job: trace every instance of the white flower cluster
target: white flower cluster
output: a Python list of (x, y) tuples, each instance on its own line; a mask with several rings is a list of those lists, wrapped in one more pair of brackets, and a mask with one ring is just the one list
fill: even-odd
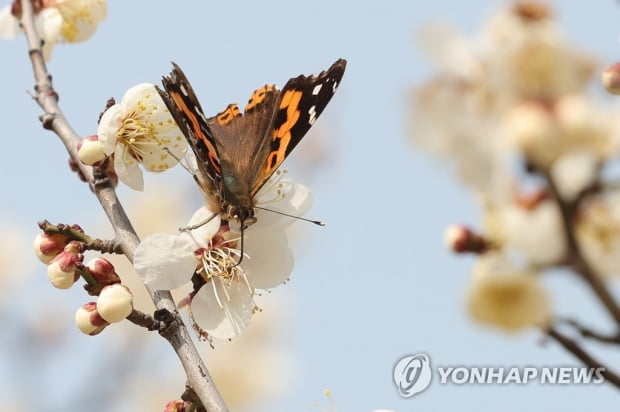
[[(56, 44), (62, 42), (75, 43), (82, 42), (92, 37), (96, 29), (97, 24), (103, 21), (107, 15), (107, 6), (105, 0), (43, 0), (35, 4), (40, 7), (35, 10), (35, 23), (38, 34), (43, 40), (43, 54), (46, 61), (50, 61), (52, 50)], [(21, 11), (20, 0), (15, 0), (12, 4), (0, 10), (0, 38), (11, 39), (20, 32), (19, 22), (21, 17)]]
[[(471, 42), (444, 26), (431, 26), (422, 31), (420, 38), (423, 47), (439, 67), (439, 75), (414, 90), (411, 122), (412, 137), (417, 146), (448, 162), (480, 202), (484, 216), (484, 234), (480, 235), (461, 225), (448, 229), (446, 239), (453, 251), (477, 253), (481, 261), (475, 266), (468, 306), (473, 318), (510, 331), (543, 325), (551, 319), (551, 306), (539, 278), (546, 268), (572, 266), (579, 271), (575, 258), (577, 248), (591, 267), (601, 276), (620, 275), (620, 202), (614, 201), (620, 193), (601, 171), (620, 153), (620, 116), (615, 112), (600, 107), (586, 94), (588, 82), (594, 77), (594, 59), (566, 43), (549, 7), (535, 1), (519, 1), (493, 16), (475, 41)], [(567, 229), (576, 240), (567, 243)]]

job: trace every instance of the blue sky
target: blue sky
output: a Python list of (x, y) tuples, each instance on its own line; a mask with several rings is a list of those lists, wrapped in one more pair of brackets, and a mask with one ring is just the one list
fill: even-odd
[[(409, 400), (400, 399), (391, 381), (392, 365), (407, 353), (426, 352), (436, 365), (565, 366), (578, 363), (555, 344), (541, 345), (538, 333), (509, 336), (473, 324), (464, 311), (463, 299), (472, 260), (453, 256), (443, 248), (443, 228), (456, 221), (478, 225), (479, 212), (467, 192), (457, 183), (447, 167), (414, 150), (407, 138), (408, 93), (432, 73), (432, 68), (414, 45), (415, 32), (425, 23), (438, 20), (450, 23), (467, 34), (473, 35), (493, 10), (506, 2), (494, 1), (460, 2), (440, 0), (429, 2), (339, 2), (320, 0), (310, 3), (269, 0), (260, 2), (110, 2), (108, 18), (88, 43), (57, 47), (49, 66), (64, 112), (80, 135), (95, 134), (97, 118), (109, 96), (120, 98), (126, 89), (140, 82), (156, 82), (169, 71), (171, 59), (183, 67), (208, 114), (215, 114), (232, 101), (245, 102), (252, 90), (266, 83), (283, 84), (290, 76), (320, 72), (341, 56), (349, 62), (339, 91), (305, 140), (324, 139), (329, 159), (315, 167), (302, 159), (303, 144), (285, 164), (295, 178), (311, 186), (315, 202), (308, 216), (328, 222), (325, 228), (305, 227), (304, 240), (295, 243), (296, 266), (290, 283), (272, 293), (286, 298), (287, 306), (280, 308), (290, 318), (279, 342), (297, 357), (298, 373), (289, 392), (268, 404), (264, 410), (283, 412), (311, 410), (324, 388), (330, 388), (339, 411), (366, 411), (383, 406), (397, 411), (434, 410), (520, 411), (534, 408), (573, 411), (589, 408), (603, 410), (619, 398), (611, 386), (530, 385), (522, 386), (441, 386), (435, 381), (427, 391)], [(25, 93), (33, 84), (24, 38), (0, 42), (2, 106), (0, 128), (5, 155), (1, 165), (0, 221), (22, 229), (27, 235), (23, 247), (30, 250), (38, 219), (103, 227), (105, 220), (93, 196), (66, 169), (64, 147), (38, 124), (39, 108)], [(612, 0), (595, 2), (553, 1), (568, 38), (610, 63), (619, 57), (620, 6)], [(607, 318), (578, 279), (557, 272), (546, 279), (558, 313), (577, 315), (605, 327)], [(197, 192), (188, 198), (181, 222), (201, 203)], [(604, 358), (619, 364), (617, 353), (592, 345)], [(47, 287), (42, 264), (33, 266), (43, 288)], [(179, 184), (194, 185), (189, 176), (178, 174)]]

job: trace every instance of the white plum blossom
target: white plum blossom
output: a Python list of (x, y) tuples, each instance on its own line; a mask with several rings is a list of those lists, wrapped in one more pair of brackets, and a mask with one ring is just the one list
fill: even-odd
[(98, 129), (98, 138), (104, 152), (107, 156), (114, 154), (114, 166), (119, 179), (133, 189), (141, 191), (144, 185), (142, 172), (139, 166), (140, 162), (147, 171), (163, 171), (176, 165), (185, 155), (187, 147), (186, 141), (153, 84), (143, 83), (130, 88), (123, 97), (120, 103), (109, 107), (101, 118)]
[(517, 332), (529, 327), (544, 327), (551, 319), (551, 308), (548, 295), (540, 282), (538, 274), (533, 271), (516, 267), (503, 255), (499, 253), (486, 253), (475, 264), (472, 274), (472, 281), (467, 298), (468, 309), (472, 317), (479, 322), (497, 327), (510, 332)]
[[(243, 251), (241, 251), (241, 234), (235, 231), (215, 213), (204, 206), (197, 210), (188, 223), (188, 227), (202, 224), (196, 228), (176, 235), (156, 234), (145, 239), (137, 248), (134, 258), (134, 267), (144, 282), (151, 288), (167, 290), (176, 289), (190, 282), (195, 273), (200, 277), (201, 287), (189, 297), (190, 309), (197, 326), (215, 338), (228, 339), (240, 334), (249, 323), (256, 308), (253, 299), (256, 289), (268, 290), (283, 283), (290, 277), (293, 266), (293, 256), (288, 246), (288, 240), (285, 229), (294, 219), (261, 209), (256, 209), (257, 222), (243, 232)], [(304, 186), (285, 179), (279, 173), (271, 178), (256, 196), (257, 204), (268, 209), (300, 216), (308, 209), (311, 203), (310, 191)]]
[(551, 176), (562, 199), (569, 201), (573, 201), (586, 189), (592, 186), (597, 180), (600, 167), (599, 162), (595, 155), (591, 152), (587, 151), (575, 151), (562, 156), (554, 162), (550, 171)]
[(529, 208), (515, 203), (502, 205), (488, 211), (486, 222), (486, 227), (494, 242), (502, 245), (506, 248), (521, 254), (534, 264), (546, 266), (556, 264), (562, 261), (567, 252), (560, 213), (556, 204), (548, 200), (544, 200)]
[[(107, 17), (107, 5), (105, 0), (43, 0), (35, 3), (35, 25), (38, 33), (43, 40), (43, 53), (46, 61), (50, 60), (53, 47), (58, 43), (62, 42), (75, 43), (87, 40), (94, 34), (97, 25)], [(0, 38), (9, 39), (20, 33), (19, 22), (21, 15), (21, 6), (19, 0), (17, 0), (0, 11)]]

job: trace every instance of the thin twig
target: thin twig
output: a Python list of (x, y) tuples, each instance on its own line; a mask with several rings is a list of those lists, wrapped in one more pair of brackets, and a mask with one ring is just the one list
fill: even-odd
[[(21, 0), (22, 8), (22, 26), (26, 36), (36, 84), (34, 98), (45, 113), (40, 117), (44, 128), (51, 130), (59, 136), (69, 154), (75, 161), (80, 171), (88, 180), (90, 187), (95, 193), (115, 231), (115, 240), (120, 246), (121, 251), (132, 261), (135, 250), (139, 243), (139, 239), (117, 196), (112, 184), (94, 184), (91, 170), (78, 161), (76, 146), (79, 137), (67, 121), (58, 104), (58, 97), (52, 86), (51, 77), (46, 67), (41, 48), (42, 42), (35, 28), (33, 8), (31, 0)], [(146, 287), (156, 307), (161, 310), (165, 309), (175, 314), (176, 320), (173, 324), (173, 333), (166, 337), (173, 347), (184, 368), (189, 384), (209, 412), (224, 412), (228, 410), (188, 333), (187, 329), (176, 311), (176, 306), (169, 291), (155, 291)]]
[(551, 326), (546, 331), (547, 335), (559, 343), (568, 351), (583, 362), (587, 366), (594, 369), (601, 368), (603, 369), (602, 374), (605, 379), (605, 381), (613, 385), (618, 388), (620, 388), (620, 376), (614, 372), (609, 370), (607, 367), (595, 359), (580, 346), (577, 342), (561, 333), (558, 330)]
[(603, 343), (614, 344), (620, 344), (620, 334), (617, 333), (613, 334), (604, 334), (582, 324), (574, 319), (564, 318), (566, 319), (558, 319), (558, 322), (563, 322), (577, 330), (582, 337), (587, 338), (598, 341)]

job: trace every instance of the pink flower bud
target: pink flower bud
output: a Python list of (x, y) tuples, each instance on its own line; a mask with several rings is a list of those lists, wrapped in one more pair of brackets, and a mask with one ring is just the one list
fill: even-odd
[(90, 302), (85, 304), (76, 311), (75, 320), (77, 326), (82, 333), (92, 336), (98, 334), (106, 328), (110, 324), (101, 317), (97, 310), (97, 304), (94, 302)]
[(460, 253), (470, 252), (479, 254), (485, 252), (488, 248), (488, 242), (483, 237), (472, 232), (471, 229), (463, 225), (452, 225), (445, 230), (444, 237), (444, 242), (453, 252)]
[(96, 165), (107, 157), (99, 141), (97, 135), (92, 135), (80, 141), (77, 146), (78, 156), (79, 160), (85, 165), (94, 166)]
[(69, 241), (65, 235), (55, 234), (39, 233), (35, 238), (34, 243), (34, 250), (37, 257), (40, 261), (48, 265), (54, 257), (63, 250)]
[(608, 92), (615, 95), (620, 95), (620, 63), (615, 63), (603, 70), (601, 77), (602, 83)]
[(120, 277), (116, 274), (115, 269), (111, 262), (106, 259), (101, 257), (98, 257), (91, 260), (87, 263), (86, 267), (100, 286), (104, 286), (116, 283), (120, 283)]
[(101, 290), (97, 304), (97, 309), (102, 318), (111, 323), (119, 322), (126, 318), (133, 310), (133, 296), (127, 287), (119, 283), (116, 283), (105, 287)]
[(164, 412), (184, 412), (186, 409), (186, 403), (182, 400), (171, 400), (165, 405)]
[(68, 289), (78, 280), (80, 276), (76, 269), (77, 265), (83, 261), (83, 255), (77, 252), (77, 242), (71, 242), (65, 246), (64, 250), (54, 257), (48, 266), (47, 270), (48, 278), (54, 286), (60, 289)]

